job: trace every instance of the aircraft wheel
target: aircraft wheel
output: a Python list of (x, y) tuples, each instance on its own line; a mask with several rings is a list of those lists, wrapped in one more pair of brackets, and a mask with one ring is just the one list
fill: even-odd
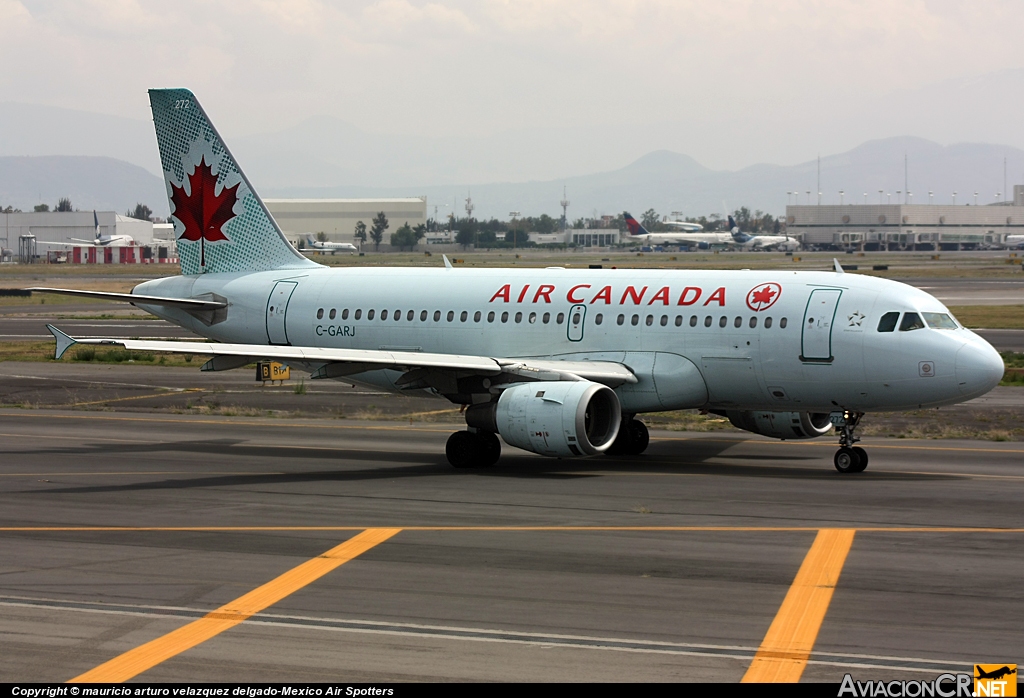
[(630, 455), (637, 455), (641, 454), (647, 449), (650, 439), (648, 430), (646, 426), (643, 422), (634, 419), (629, 422), (628, 426), (630, 433)]
[(446, 442), (446, 455), (449, 462), (454, 468), (468, 468), (478, 464), (484, 451), (482, 444), (477, 435), (467, 431), (459, 431), (452, 434)]
[(861, 459), (855, 449), (847, 447), (843, 447), (838, 449), (834, 457), (834, 464), (836, 469), (841, 473), (853, 473), (860, 472), (861, 468)]
[(858, 455), (860, 462), (858, 468), (855, 472), (862, 472), (868, 467), (869, 457), (865, 449), (861, 447), (856, 446), (851, 449)]
[(501, 452), (501, 444), (497, 435), (490, 432), (478, 432), (477, 435), (480, 439), (484, 447), (484, 454), (481, 465), (492, 466), (496, 464), (500, 458)]

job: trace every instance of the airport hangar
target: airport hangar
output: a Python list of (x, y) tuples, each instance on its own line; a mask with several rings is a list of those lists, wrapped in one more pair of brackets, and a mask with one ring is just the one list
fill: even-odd
[(805, 245), (864, 250), (941, 250), (971, 249), (1003, 245), (1008, 234), (1024, 234), (1024, 185), (1014, 185), (1014, 201), (987, 205), (947, 205), (913, 204), (869, 205), (859, 204), (786, 206), (787, 232)]
[(356, 223), (361, 221), (366, 225), (368, 234), (374, 217), (382, 210), (389, 223), (383, 242), (387, 244), (391, 235), (405, 223), (413, 227), (427, 222), (427, 198), (423, 197), (366, 199), (264, 199), (267, 208), (291, 242), (297, 246), (305, 234), (324, 233), (329, 241), (353, 243)]

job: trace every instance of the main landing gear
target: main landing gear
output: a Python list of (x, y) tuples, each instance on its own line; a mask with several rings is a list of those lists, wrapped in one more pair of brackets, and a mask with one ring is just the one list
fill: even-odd
[(855, 435), (855, 431), (863, 414), (859, 412), (845, 412), (842, 425), (836, 425), (840, 432), (840, 447), (834, 457), (835, 468), (841, 473), (858, 473), (865, 470), (869, 460), (867, 452), (861, 447), (852, 445), (861, 439)]
[(647, 428), (643, 423), (629, 415), (623, 417), (618, 436), (606, 452), (611, 455), (638, 455), (644, 452), (649, 444), (649, 433)]
[(449, 438), (446, 444), (446, 455), (450, 464), (456, 468), (489, 467), (497, 463), (501, 453), (501, 446), (497, 435), (491, 432), (475, 430), (454, 432)]

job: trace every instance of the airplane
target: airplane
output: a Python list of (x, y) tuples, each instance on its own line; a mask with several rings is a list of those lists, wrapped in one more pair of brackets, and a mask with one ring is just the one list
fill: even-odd
[(744, 249), (755, 250), (771, 250), (794, 251), (800, 248), (799, 241), (787, 235), (775, 235), (753, 234), (741, 232), (732, 215), (728, 215), (728, 226), (734, 242), (738, 246)]
[(1018, 248), (1024, 246), (1024, 235), (1020, 234), (1013, 234), (1011, 235), (1007, 235), (1004, 241), (1003, 245), (1008, 248)]
[(987, 672), (981, 669), (981, 666), (977, 665), (975, 666), (977, 675), (975, 678), (982, 679), (993, 679), (997, 680), (1010, 675), (1017, 673), (1017, 669), (1010, 669), (1010, 667), (1006, 665), (1003, 666), (990, 672)]
[(676, 228), (684, 232), (698, 232), (704, 229), (702, 224), (685, 221), (664, 221), (663, 224), (664, 225)]
[(345, 251), (354, 252), (359, 250), (353, 244), (347, 243), (341, 243), (326, 241), (319, 241), (310, 233), (305, 233), (306, 244), (312, 249), (320, 251), (329, 251), (333, 254), (338, 251)]
[(203, 335), (205, 342), (72, 337), (51, 325), (58, 359), (74, 344), (117, 345), (132, 351), (209, 355), (203, 371), (238, 369), (256, 360), (275, 360), (311, 374), (313, 380), (341, 380), (409, 395), (440, 398), (463, 407), (467, 428), (451, 434), (444, 449), (449, 463), (458, 468), (495, 466), (502, 443), (548, 457), (637, 456), (648, 447), (649, 433), (637, 414), (695, 408), (726, 417), (741, 430), (785, 440), (839, 435), (833, 466), (844, 475), (864, 471), (869, 461), (856, 430), (866, 413), (921, 409), (963, 402), (985, 394), (1000, 382), (1005, 368), (999, 354), (983, 339), (961, 325), (941, 302), (922, 290), (888, 279), (845, 273), (836, 260), (833, 271), (520, 268), (429, 268), (363, 267), (331, 268), (311, 261), (291, 246), (193, 94), (185, 89), (154, 89), (149, 94), (183, 273), (140, 283), (128, 294), (42, 287), (30, 290), (123, 301)]
[[(124, 234), (120, 235), (101, 235), (97, 212), (94, 209), (94, 220), (95, 236), (92, 240), (73, 238), (69, 238), (70, 241), (84, 243), (99, 247), (110, 247), (131, 246), (135, 244), (134, 239), (129, 235)], [(69, 242), (53, 242), (36, 240), (36, 244), (56, 246), (71, 246)]]
[[(668, 232), (652, 233), (646, 230), (643, 225), (627, 212), (623, 213), (628, 230), (628, 240), (649, 245), (688, 245), (706, 249), (712, 246), (726, 246), (733, 243), (733, 238), (730, 233), (718, 232), (697, 232), (684, 229), (677, 232)], [(702, 226), (698, 226), (699, 230), (703, 230)], [(696, 224), (685, 224), (691, 226)]]

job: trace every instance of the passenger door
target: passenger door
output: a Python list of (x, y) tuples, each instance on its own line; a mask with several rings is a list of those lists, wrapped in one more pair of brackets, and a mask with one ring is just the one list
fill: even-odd
[(567, 323), (567, 336), (569, 341), (576, 342), (581, 341), (583, 337), (586, 308), (584, 305), (575, 305), (570, 308)]
[(802, 324), (801, 361), (829, 363), (833, 361), (832, 348), (832, 332), (836, 311), (843, 290), (837, 289), (815, 289), (811, 294), (807, 304)]
[(266, 318), (266, 324), (268, 337), (271, 344), (285, 345), (289, 344), (286, 329), (286, 316), (288, 304), (294, 291), (297, 286), (297, 282), (289, 281), (280, 281), (275, 284), (268, 300)]

